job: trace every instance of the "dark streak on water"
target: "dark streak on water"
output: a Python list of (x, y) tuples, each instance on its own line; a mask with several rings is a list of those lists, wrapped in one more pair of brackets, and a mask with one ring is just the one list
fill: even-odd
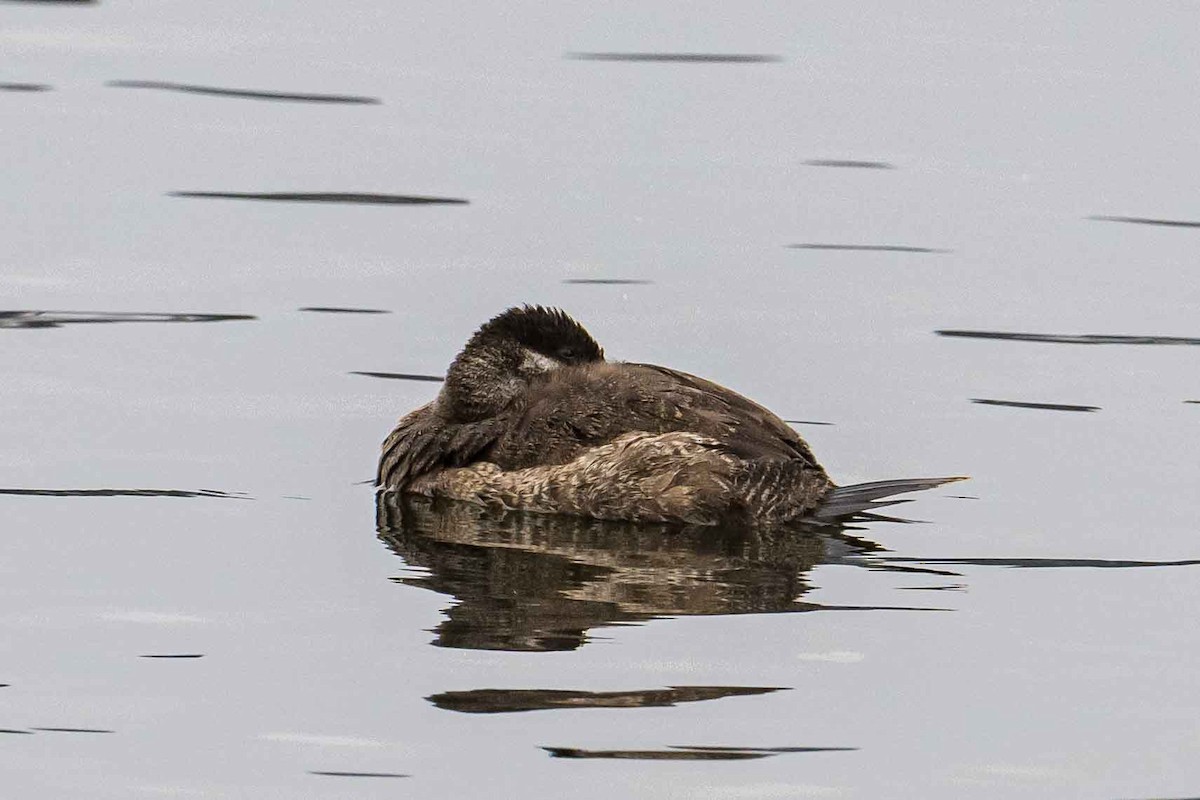
[(997, 340), (1095, 345), (1100, 344), (1157, 345), (1200, 345), (1200, 338), (1158, 336), (1107, 335), (1090, 334), (1086, 335), (1070, 335), (964, 330), (935, 330), (936, 335), (949, 337), (990, 339)]
[(765, 758), (785, 753), (854, 751), (858, 748), (832, 747), (800, 747), (766, 748), (669, 746), (667, 750), (591, 750), (563, 747), (542, 747), (554, 758), (594, 759), (677, 760), (693, 761), (704, 760), (749, 760)]
[(144, 323), (184, 323), (257, 320), (256, 316), (241, 314), (109, 312), (25, 310), (0, 311), (0, 328), (35, 329), (56, 328), (71, 324)]
[(1200, 228), (1200, 221), (1186, 221), (1120, 216), (1092, 216), (1087, 219), (1099, 221), (1106, 221), (1171, 227), (1194, 228)]
[(33, 731), (26, 730), (12, 729), (8, 729), (0, 728), (0, 734), (32, 735)]
[(219, 492), (215, 489), (199, 489), (193, 492), (182, 489), (24, 489), (0, 488), (0, 494), (13, 494), (22, 497), (61, 498), (220, 498), (228, 500), (251, 500), (245, 494), (239, 493)]
[(106, 83), (108, 87), (127, 88), (143, 88), (167, 90), (188, 93), (249, 99), (336, 104), (381, 104), (381, 99), (361, 96), (303, 93), (288, 93), (268, 91), (233, 89), (167, 82), (138, 80), (117, 80)]
[(818, 421), (798, 420), (788, 419), (783, 421), (790, 424), (801, 425), (832, 426), (836, 423)]
[(875, 169), (895, 169), (895, 165), (885, 162), (843, 159), (816, 159), (805, 161), (805, 165), (820, 167)]
[(105, 729), (82, 728), (66, 727), (34, 727), (30, 729), (34, 731), (73, 733), (100, 734), (110, 734), (116, 731)]
[(443, 377), (427, 375), (398, 373), (366, 371), (351, 371), (349, 374), (378, 378), (388, 379), (418, 381), (431, 382), (445, 382)]
[(41, 92), (48, 91), (52, 88), (48, 85), (42, 84), (11, 82), (0, 83), (0, 91), (23, 92)]
[(882, 611), (927, 612), (945, 612), (954, 610), (947, 608), (933, 607), (865, 605), (836, 605), (811, 603), (808, 610), (813, 611)]
[(388, 314), (393, 312), (388, 310), (378, 309), (339, 307), (304, 307), (297, 310), (304, 312), (334, 313), (337, 314)]
[(643, 52), (620, 53), (616, 52), (575, 52), (566, 54), (565, 58), (577, 60), (631, 62), (688, 63), (722, 63), (741, 64), (782, 62), (782, 57), (774, 55), (754, 54), (669, 53)]
[(775, 753), (759, 752), (674, 750), (589, 750), (574, 748), (546, 746), (542, 748), (555, 758), (588, 759), (668, 760), (675, 761), (750, 760), (772, 757)]
[(1182, 402), (1186, 403), (1184, 404), (1200, 404), (1200, 400), (1186, 400)]
[(1013, 568), (1095, 568), (1106, 569), (1193, 566), (1200, 565), (1200, 559), (1168, 561), (1148, 561), (1109, 559), (1030, 558), (921, 558), (891, 557), (888, 562), (908, 562), (926, 564), (964, 565), (973, 566), (993, 566)]
[(186, 489), (24, 489), (0, 488), (0, 494), (16, 494), (22, 497), (61, 498), (221, 498), (225, 500), (251, 500), (242, 492), (219, 492), (215, 489), (199, 489), (193, 492)]
[(682, 749), (696, 751), (748, 752), (789, 753), (828, 752), (849, 752), (856, 751), (860, 748), (852, 747), (745, 747), (722, 746), (669, 746), (674, 749)]
[(1032, 409), (1083, 412), (1094, 412), (1100, 410), (1100, 407), (1080, 405), (999, 400), (994, 399), (972, 398), (971, 403), (986, 405)]
[(960, 578), (962, 574), (948, 570), (940, 570), (927, 567), (920, 567), (906, 566), (896, 563), (899, 559), (890, 559), (886, 561), (869, 562), (865, 565), (869, 569), (881, 569), (885, 571), (903, 574), (905, 573), (923, 575), (929, 575)]
[(470, 202), (465, 199), (409, 195), (369, 193), (347, 193), (329, 192), (307, 193), (274, 192), (260, 193), (199, 191), (174, 191), (167, 194), (172, 197), (230, 199), (293, 202), (366, 204), (371, 205), (465, 205)]
[(374, 778), (406, 778), (411, 776), (407, 774), (397, 773), (369, 772), (331, 771), (309, 771), (309, 774), (314, 775), (334, 777), (351, 777)]
[(759, 695), (783, 690), (789, 687), (753, 687), (681, 686), (664, 689), (600, 692), (564, 690), (516, 689), (489, 689), (444, 692), (425, 698), (438, 708), (465, 713), (503, 713), (553, 709), (667, 707), (681, 703), (705, 701), (738, 696)]
[(205, 654), (193, 653), (182, 653), (180, 654), (145, 654), (139, 655), (139, 658), (156, 659), (196, 659), (203, 658)]
[(644, 285), (653, 284), (651, 280), (637, 279), (605, 278), (576, 278), (563, 280), (563, 284), (584, 285)]
[(963, 584), (950, 584), (948, 585), (914, 586), (908, 587), (896, 587), (901, 590), (924, 591), (966, 591), (966, 586)]
[(788, 249), (828, 250), (835, 251), (899, 252), (910, 253), (931, 254), (950, 253), (950, 250), (942, 249), (896, 245), (863, 245), (816, 243), (787, 244)]

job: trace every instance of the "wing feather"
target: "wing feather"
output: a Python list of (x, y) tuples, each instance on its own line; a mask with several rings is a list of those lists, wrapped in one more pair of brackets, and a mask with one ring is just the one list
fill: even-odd
[(487, 457), (505, 470), (568, 462), (590, 447), (606, 444), (621, 435), (636, 432), (652, 433), (689, 432), (713, 438), (739, 458), (799, 461), (815, 469), (820, 469), (806, 442), (789, 426), (765, 408), (731, 390), (692, 375), (658, 366), (632, 363), (609, 363), (558, 369), (527, 393), (524, 404), (514, 412)]
[(746, 458), (770, 458), (799, 459), (815, 467), (817, 462), (809, 446), (799, 434), (771, 411), (740, 394), (710, 381), (676, 370), (655, 365), (640, 364), (629, 365), (658, 375), (674, 388), (668, 397), (687, 394), (689, 398), (688, 407), (699, 421), (724, 426), (729, 431), (723, 442), (735, 453)]
[(447, 422), (438, 415), (435, 400), (403, 417), (383, 444), (376, 479), (377, 487), (403, 490), (413, 479), (438, 468), (448, 466), (461, 466), (469, 463), (495, 440), (499, 422), (491, 420), (459, 424)]

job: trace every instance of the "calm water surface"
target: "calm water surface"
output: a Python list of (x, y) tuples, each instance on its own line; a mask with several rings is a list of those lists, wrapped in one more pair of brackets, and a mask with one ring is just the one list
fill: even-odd
[[(108, 1), (0, 3), (0, 113), (7, 167), (0, 197), (0, 531), (0, 774), (9, 797), (383, 798), (1193, 797), (1200, 793), (1199, 544), (1195, 494), (1200, 481), (1200, 284), (1196, 274), (1200, 11), (1190, 5), (933, 7), (688, 4), (507, 4), (490, 9), (348, 1), (324, 8)], [(916, 524), (879, 520), (785, 537), (606, 525), (377, 502), (369, 484), (379, 443), (399, 414), (431, 398), (448, 362), (479, 322), (519, 301), (561, 305), (583, 320), (614, 358), (662, 363), (717, 379), (795, 420), (838, 481), (970, 474), (895, 511)]]

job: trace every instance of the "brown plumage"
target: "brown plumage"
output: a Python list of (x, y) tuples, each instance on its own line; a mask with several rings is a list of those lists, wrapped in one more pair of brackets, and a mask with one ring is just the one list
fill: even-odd
[[(604, 361), (603, 351), (584, 328), (560, 310), (527, 306), (509, 309), (482, 326), (455, 359), (437, 399), (403, 417), (384, 444), (377, 479), (380, 488), (464, 500), (489, 506), (621, 520), (715, 524), (726, 522), (781, 523), (806, 517), (837, 492), (803, 438), (770, 411), (725, 387), (685, 373), (653, 365)], [(942, 483), (936, 479), (889, 483), (887, 492), (853, 492), (841, 499), (857, 511), (879, 505), (876, 498)]]

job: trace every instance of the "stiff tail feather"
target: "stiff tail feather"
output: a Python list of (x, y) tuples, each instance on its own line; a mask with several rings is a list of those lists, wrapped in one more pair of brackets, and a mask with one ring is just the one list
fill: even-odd
[(964, 476), (939, 478), (916, 478), (871, 482), (833, 488), (826, 494), (821, 503), (810, 515), (810, 519), (821, 521), (831, 521), (851, 517), (857, 514), (872, 512), (877, 509), (911, 501), (907, 499), (884, 500), (897, 495), (934, 488), (945, 484), (968, 479)]

